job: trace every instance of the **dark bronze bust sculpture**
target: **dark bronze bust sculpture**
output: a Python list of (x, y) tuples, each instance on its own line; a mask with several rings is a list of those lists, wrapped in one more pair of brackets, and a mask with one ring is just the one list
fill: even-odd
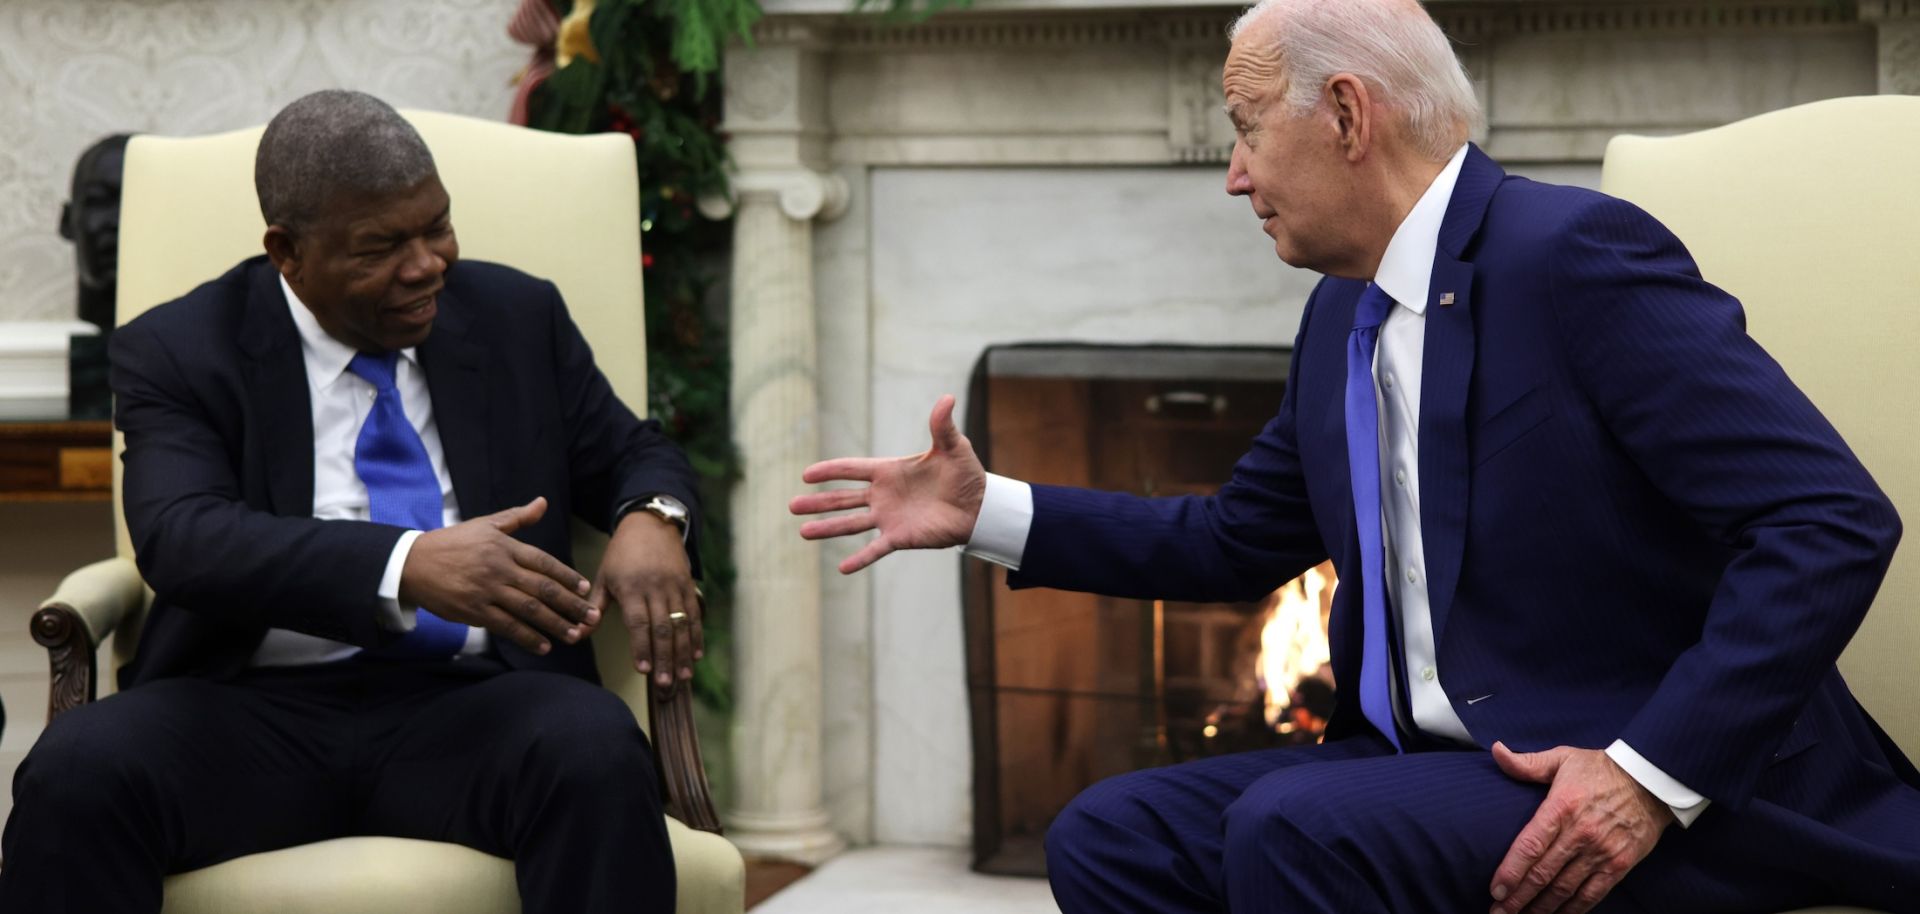
[(123, 166), (128, 134), (117, 134), (101, 139), (82, 153), (74, 169), (70, 200), (63, 206), (59, 230), (62, 236), (75, 244), (78, 286), (78, 317), (102, 329), (97, 337), (75, 337), (71, 348), (70, 409), (73, 418), (106, 418), (110, 413), (110, 393), (107, 383), (106, 337), (114, 327), (119, 222)]

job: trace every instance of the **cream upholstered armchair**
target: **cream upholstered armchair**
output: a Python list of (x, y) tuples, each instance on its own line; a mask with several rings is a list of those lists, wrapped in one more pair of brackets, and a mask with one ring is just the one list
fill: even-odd
[[(1607, 148), (1602, 190), (1640, 205), (1674, 231), (1693, 253), (1705, 278), (1737, 296), (1745, 305), (1750, 331), (1830, 419), (1896, 505), (1910, 530), (1920, 518), (1920, 424), (1900, 404), (1920, 382), (1920, 334), (1912, 323), (1920, 290), (1920, 260), (1912, 251), (1920, 233), (1920, 174), (1911, 165), (1920, 143), (1920, 97), (1883, 96), (1824, 100), (1701, 132), (1669, 138), (1617, 137)], [(1911, 758), (1920, 758), (1920, 704), (1912, 700), (1920, 679), (1913, 659), (1920, 654), (1920, 555), (1910, 531), (1868, 616), (1841, 661), (1843, 673), (1864, 705)]]
[[(433, 151), (451, 198), (463, 256), (508, 263), (557, 283), (613, 387), (629, 406), (642, 413), (647, 403), (638, 188), (634, 150), (625, 136), (570, 137), (453, 115), (406, 112)], [(346, 838), (255, 855), (167, 879), (164, 910), (170, 914), (272, 911), (281, 914), (405, 911), (409, 914), (503, 914), (520, 910), (511, 862), (460, 846), (396, 838)], [(261, 249), (262, 222), (252, 184), (252, 167), (261, 127), (222, 135), (181, 139), (139, 136), (126, 151), (117, 319), (123, 322), (208, 280)], [(694, 733), (688, 688), (657, 701), (630, 663), (626, 628), (616, 622), (600, 627), (593, 643), (604, 685), (623, 697), (652, 738), (660, 759), (679, 886), (679, 914), (736, 914), (744, 909), (744, 865), (739, 853), (719, 834)], [(133, 654), (149, 594), (135, 566), (123, 516), (115, 511), (117, 556), (73, 572), (33, 619), (34, 638), (50, 649), (54, 680), (48, 718), (94, 698), (97, 648), (112, 633), (116, 668)], [(606, 538), (576, 523), (576, 565), (591, 576)]]

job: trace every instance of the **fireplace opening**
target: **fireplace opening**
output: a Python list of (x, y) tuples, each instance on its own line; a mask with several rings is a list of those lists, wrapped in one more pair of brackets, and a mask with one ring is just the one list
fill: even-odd
[[(1000, 567), (968, 560), (963, 573), (974, 779), (974, 867), (982, 872), (1044, 875), (1044, 830), (1074, 796), (1100, 779), (1133, 770), (1235, 752), (1318, 740), (1334, 698), (1325, 632), (1335, 579), (1329, 563), (1310, 570), (1259, 602), (1202, 604), (1163, 600), (1131, 600), (1045, 590), (1009, 591)], [(1285, 388), (1290, 353), (1285, 348), (1025, 344), (989, 347), (975, 365), (969, 391), (967, 430), (988, 469), (1024, 481), (1125, 491), (1152, 496), (1211, 493), (1228, 478), (1233, 464), (1276, 411)]]

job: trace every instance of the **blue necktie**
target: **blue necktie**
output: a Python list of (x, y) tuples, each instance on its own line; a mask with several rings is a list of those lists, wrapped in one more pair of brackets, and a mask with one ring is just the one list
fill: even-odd
[(1348, 350), (1345, 413), (1349, 465), (1361, 560), (1360, 579), (1363, 615), (1363, 639), (1359, 689), (1360, 707), (1365, 717), (1399, 750), (1402, 746), (1394, 724), (1389, 673), (1390, 656), (1381, 514), (1378, 410), (1372, 368), (1379, 328), (1394, 303), (1389, 295), (1371, 283), (1358, 299)]
[[(347, 369), (375, 386), (374, 404), (358, 435), (354, 460), (356, 473), (368, 489), (371, 521), (424, 531), (438, 530), (443, 524), (443, 494), (429, 456), (419, 436), (407, 418), (395, 380), (397, 353), (378, 355), (356, 353)], [(416, 611), (416, 628), (397, 642), (365, 654), (382, 659), (441, 658), (451, 657), (464, 646), (470, 626), (442, 619), (423, 609)]]

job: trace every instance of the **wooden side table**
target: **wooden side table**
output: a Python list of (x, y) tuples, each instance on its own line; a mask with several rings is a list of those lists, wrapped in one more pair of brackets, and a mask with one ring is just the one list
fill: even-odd
[(45, 501), (94, 502), (107, 501), (111, 496), (112, 467), (111, 422), (102, 421), (0, 422), (0, 502)]

